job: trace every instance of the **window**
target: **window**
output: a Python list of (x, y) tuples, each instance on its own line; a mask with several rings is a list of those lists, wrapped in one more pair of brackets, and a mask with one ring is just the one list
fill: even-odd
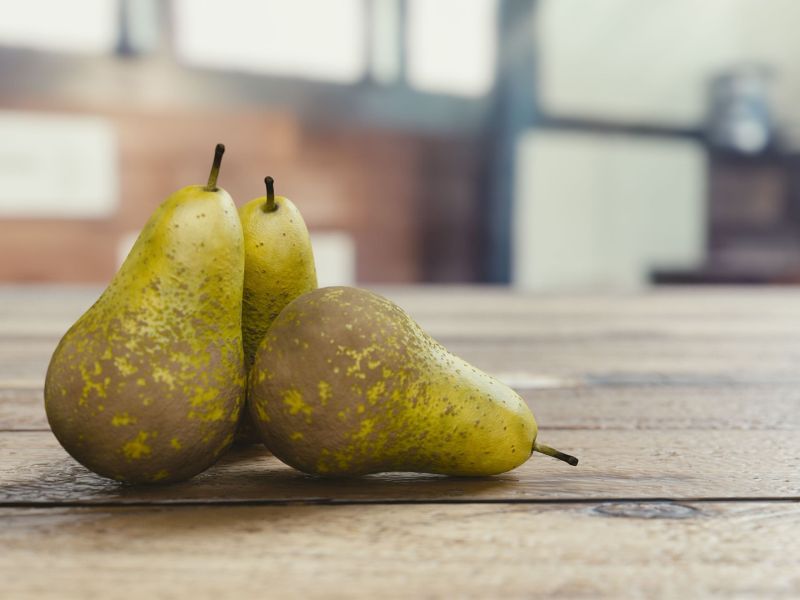
[(115, 47), (119, 30), (119, 3), (112, 0), (0, 0), (0, 45), (29, 47), (57, 51), (69, 51), (87, 53), (99, 53), (110, 52)]
[(796, 66), (800, 40), (796, 32), (800, 14), (800, 4), (795, 0), (752, 1), (748, 0), (676, 0), (652, 3), (633, 0), (545, 0), (539, 4), (537, 17), (539, 96), (543, 109), (551, 115), (632, 123), (648, 123), (680, 127), (701, 127), (707, 117), (709, 84), (713, 77), (737, 66), (768, 65), (777, 76), (772, 83), (773, 100), (779, 114), (793, 115), (796, 109), (799, 89)]
[(400, 32), (402, 12), (399, 0), (370, 0), (372, 13), (370, 37), (371, 67), (371, 74), (374, 80), (382, 84), (389, 85), (397, 83), (400, 77), (401, 69), (401, 36)]
[(261, 73), (269, 73), (348, 83), (359, 80), (364, 74), (366, 65), (364, 4), (361, 0), (262, 0), (255, 2), (248, 0), (175, 0), (175, 43), (178, 57), (189, 64)]
[(497, 0), (409, 0), (407, 21), (408, 75), (410, 85), (425, 91), (477, 96), (487, 93), (493, 84), (496, 52)]

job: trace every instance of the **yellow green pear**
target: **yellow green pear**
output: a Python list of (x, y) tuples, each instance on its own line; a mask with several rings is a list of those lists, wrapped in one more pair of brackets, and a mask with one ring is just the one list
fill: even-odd
[(267, 194), (243, 205), (239, 211), (244, 236), (245, 258), (245, 271), (243, 297), (243, 339), (246, 365), (251, 365), (256, 350), (268, 328), (284, 307), (297, 297), (317, 287), (317, 278), (313, 254), (308, 231), (302, 216), (292, 201), (282, 196), (275, 196), (273, 178), (268, 176), (265, 180)]
[(537, 442), (537, 424), (528, 406), (512, 389), (455, 356), (427, 335), (404, 311), (390, 301), (369, 291), (345, 287), (333, 287), (314, 290), (292, 301), (275, 320), (258, 348), (249, 379), (249, 411), (262, 440), (280, 460), (306, 473), (325, 476), (353, 476), (379, 472), (407, 471), (464, 476), (486, 476), (508, 471), (527, 461), (535, 450), (576, 465), (578, 460)]
[(236, 208), (230, 196), (216, 184), (224, 147), (219, 144), (207, 186), (187, 186), (168, 197), (150, 218), (120, 269), (99, 299), (64, 335), (50, 361), (45, 384), (45, 406), (50, 426), (61, 444), (77, 460), (100, 475), (128, 483), (171, 482), (189, 478), (210, 466), (232, 441), (243, 402), (245, 378), (241, 328), (242, 292), (244, 272), (243, 235)]
[[(242, 321), (245, 362), (248, 369), (252, 364), (256, 349), (273, 321), (287, 304), (297, 297), (318, 287), (313, 253), (307, 228), (301, 214), (290, 199), (275, 195), (273, 177), (266, 177), (266, 195), (252, 200), (241, 207), (239, 213), (244, 234), (245, 264)], [(242, 443), (256, 443), (258, 439), (245, 411), (236, 440)]]

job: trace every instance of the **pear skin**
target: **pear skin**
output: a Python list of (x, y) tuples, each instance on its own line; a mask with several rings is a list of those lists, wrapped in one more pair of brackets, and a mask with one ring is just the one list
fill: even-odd
[(291, 200), (282, 196), (275, 196), (272, 177), (265, 179), (267, 195), (252, 200), (241, 207), (239, 213), (243, 229), (245, 250), (245, 270), (243, 300), (243, 340), (246, 366), (252, 365), (255, 352), (268, 328), (284, 307), (297, 297), (318, 287), (313, 253), (307, 228), (299, 211)]
[[(245, 363), (248, 369), (252, 364), (256, 349), (273, 321), (287, 304), (297, 297), (318, 287), (313, 253), (308, 231), (302, 216), (290, 199), (274, 195), (274, 180), (269, 176), (265, 180), (268, 194), (245, 203), (239, 210), (244, 235), (245, 267), (242, 322)], [(257, 443), (259, 439), (246, 412), (242, 416), (237, 438), (237, 443)]]
[[(378, 472), (407, 471), (463, 476), (483, 476), (504, 473), (527, 461), (537, 446), (537, 424), (528, 406), (513, 390), (447, 351), (423, 331), (405, 312), (387, 299), (367, 291), (343, 286), (312, 291), (291, 302), (277, 317), (258, 348), (249, 379), (249, 409), (255, 425), (267, 445), (279, 459), (306, 473), (324, 476), (355, 476)], [(558, 452), (559, 457), (574, 464), (578, 460)]]
[(59, 442), (75, 459), (99, 475), (130, 483), (169, 482), (187, 479), (209, 467), (232, 441), (243, 402), (245, 374), (241, 333), (241, 299), (244, 271), (243, 235), (236, 208), (230, 196), (215, 185), (223, 148), (219, 145), (208, 186), (187, 186), (168, 197), (150, 218), (122, 266), (100, 298), (65, 334), (51, 358), (45, 384), (45, 408), (50, 425)]

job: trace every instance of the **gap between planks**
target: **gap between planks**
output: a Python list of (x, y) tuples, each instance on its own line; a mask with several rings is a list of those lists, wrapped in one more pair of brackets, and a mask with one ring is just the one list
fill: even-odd
[(800, 496), (791, 497), (775, 496), (750, 496), (746, 497), (606, 497), (546, 499), (524, 498), (463, 498), (419, 499), (347, 499), (325, 498), (301, 500), (255, 499), (243, 499), (223, 500), (215, 499), (143, 501), (90, 502), (70, 501), (34, 502), (8, 502), (0, 501), (0, 509), (101, 508), (105, 509), (144, 508), (217, 507), (246, 507), (359, 506), (412, 506), (483, 505), (516, 505), (555, 506), (617, 504), (635, 506), (642, 505), (724, 504), (747, 503), (780, 504), (791, 504), (800, 503)]

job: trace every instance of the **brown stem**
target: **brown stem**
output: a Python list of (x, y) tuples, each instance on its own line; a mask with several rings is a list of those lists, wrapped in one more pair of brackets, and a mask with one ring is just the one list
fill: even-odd
[(549, 446), (535, 442), (534, 445), (533, 451), (542, 453), (553, 457), (568, 463), (573, 466), (575, 466), (579, 463), (578, 458), (559, 451)]
[(222, 143), (218, 143), (215, 148), (215, 153), (207, 185), (206, 185), (205, 189), (210, 192), (217, 191), (217, 181), (221, 164), (222, 157), (225, 151), (225, 147)]
[(263, 207), (264, 212), (268, 213), (277, 210), (277, 205), (275, 201), (274, 180), (271, 176), (267, 176), (264, 181), (266, 185), (266, 201)]

